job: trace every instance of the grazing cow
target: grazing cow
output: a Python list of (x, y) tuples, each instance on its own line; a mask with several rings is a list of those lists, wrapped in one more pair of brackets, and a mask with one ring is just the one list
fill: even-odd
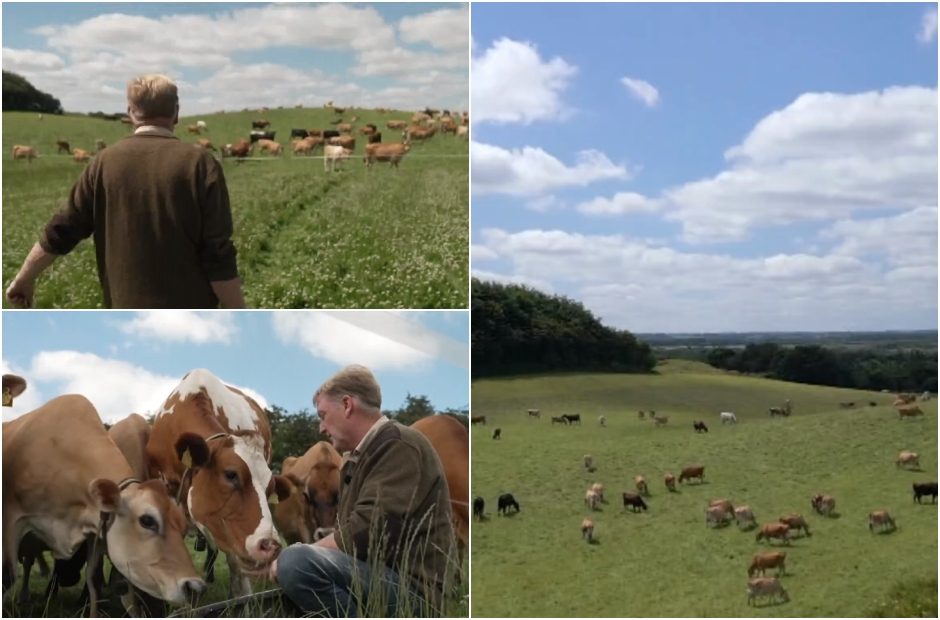
[(635, 486), (637, 490), (640, 494), (645, 496), (649, 496), (648, 486), (645, 480), (645, 477), (641, 475), (636, 475), (634, 479)]
[(323, 130), (317, 129), (307, 129), (307, 137), (323, 137)]
[(770, 417), (781, 416), (786, 416), (785, 410), (781, 407), (769, 407), (769, 413)]
[(667, 416), (657, 416), (653, 415), (653, 419), (656, 427), (663, 426), (668, 423), (669, 417)]
[(579, 426), (581, 423), (581, 419), (580, 414), (563, 414), (562, 417), (566, 419), (570, 425), (576, 422)]
[(226, 144), (221, 150), (222, 157), (235, 157), (239, 159), (247, 157), (252, 153), (255, 144), (244, 139), (240, 139), (235, 144)]
[(351, 123), (340, 123), (336, 125), (337, 129), (341, 134), (343, 133), (347, 134), (352, 132), (353, 127)]
[(401, 120), (389, 120), (386, 124), (388, 129), (405, 129), (408, 125), (407, 121)]
[(808, 537), (812, 535), (809, 530), (808, 524), (802, 515), (794, 513), (778, 518), (779, 522), (787, 524), (791, 532), (801, 530), (804, 535)]
[(60, 139), (56, 140), (57, 150), (57, 154), (61, 154), (64, 150), (68, 154), (72, 153), (71, 149), (70, 144), (67, 140)]
[(644, 420), (645, 418), (645, 413), (643, 410), (639, 410), (641, 411), (638, 411), (638, 417), (640, 420)]
[(606, 427), (606, 423), (607, 421), (605, 416), (601, 415), (598, 419), (598, 422), (601, 427)]
[(195, 144), (200, 147), (204, 149), (212, 151), (216, 151), (216, 149), (210, 140), (205, 138), (200, 138), (196, 140)]
[(316, 137), (309, 137), (293, 142), (292, 149), (294, 155), (308, 155), (312, 154), (317, 146), (323, 143), (322, 138)]
[(704, 482), (704, 472), (705, 466), (692, 466), (684, 467), (680, 473), (679, 480), (680, 484), (686, 480), (690, 480), (696, 477), (700, 482)]
[[(4, 579), (13, 581), (19, 543), (30, 531), (49, 548), (57, 559), (71, 558), (89, 536), (97, 541), (80, 560), (94, 566), (105, 550), (132, 584), (150, 594), (172, 602), (182, 603), (204, 590), (205, 584), (199, 579), (183, 540), (187, 525), (183, 514), (171, 500), (164, 485), (156, 481), (143, 482), (133, 477), (133, 471), (124, 456), (108, 435), (93, 405), (81, 395), (67, 395), (52, 400), (35, 410), (3, 425), (3, 547)], [(98, 592), (92, 570), (86, 575), (91, 615), (97, 615)]]
[(567, 425), (568, 421), (566, 417), (562, 416), (552, 416), (551, 419), (551, 424), (553, 425), (557, 423)]
[(457, 127), (455, 133), (455, 137), (460, 137), (464, 138), (469, 139), (469, 127), (464, 125)]
[(508, 515), (511, 507), (517, 514), (520, 510), (518, 503), (511, 493), (507, 493), (499, 496), (498, 501), (498, 515)]
[(290, 134), (291, 139), (296, 137), (302, 139), (307, 138), (310, 134), (307, 129), (302, 129), (292, 128)]
[(768, 541), (774, 538), (782, 540), (785, 544), (789, 545), (790, 538), (788, 525), (780, 522), (763, 524), (756, 536), (756, 541), (759, 542), (766, 539)]
[(26, 159), (30, 164), (32, 159), (39, 157), (39, 155), (33, 147), (22, 145), (14, 145), (12, 151), (12, 157), (14, 160), (19, 159)]
[(839, 407), (845, 409), (854, 408), (855, 404), (854, 400), (849, 402), (841, 402), (839, 403)]
[(201, 133), (202, 129), (197, 125), (193, 124), (194, 125), (188, 125), (187, 128), (187, 132), (193, 134), (197, 135), (201, 135)]
[(591, 490), (597, 495), (599, 503), (605, 503), (604, 496), (604, 486), (600, 483), (595, 483), (591, 485)]
[(778, 551), (762, 552), (754, 555), (748, 569), (748, 576), (753, 577), (759, 572), (763, 576), (767, 570), (775, 567), (778, 571), (778, 576), (785, 574), (785, 570), (786, 552)]
[(900, 401), (900, 404), (906, 404), (915, 402), (917, 398), (915, 394), (911, 393), (902, 393), (897, 395), (896, 401)]
[(745, 505), (746, 506), (740, 506), (734, 509), (734, 515), (736, 523), (739, 529), (746, 530), (757, 526), (756, 520), (752, 510), (750, 507)]
[(676, 492), (676, 479), (674, 475), (670, 473), (665, 473), (664, 479), (665, 485), (668, 491), (672, 492)]
[(367, 144), (380, 144), (382, 141), (382, 133), (377, 131), (371, 134), (367, 138)]
[(931, 496), (932, 500), (932, 503), (936, 503), (938, 492), (938, 484), (935, 480), (934, 482), (917, 483), (913, 483), (913, 498), (917, 503), (921, 503), (921, 497)]
[(273, 510), (274, 525), (289, 544), (300, 543), (310, 544), (330, 533), (335, 525), (340, 483), (340, 470), (342, 458), (329, 442), (321, 441), (313, 445), (301, 457), (288, 457), (282, 465), (281, 474), (289, 484), (290, 492), (288, 497), (277, 502)]
[(206, 122), (202, 120), (197, 120), (196, 125), (200, 130), (204, 131), (208, 131), (208, 128)]
[(267, 128), (271, 124), (269, 121), (262, 119), (252, 121), (252, 129), (258, 129), (263, 130)]
[(732, 412), (720, 412), (720, 420), (722, 424), (736, 424), (737, 420), (736, 415)]
[(588, 472), (592, 472), (596, 470), (595, 462), (593, 456), (589, 454), (583, 455), (583, 463), (585, 468)]
[(415, 421), (411, 426), (425, 436), (435, 450), (441, 463), (448, 487), (455, 533), (464, 549), (468, 548), (469, 536), (469, 434), (465, 426), (449, 415), (430, 415)]
[(832, 496), (820, 494), (816, 494), (811, 499), (811, 505), (816, 512), (824, 516), (830, 516), (833, 512), (835, 508), (835, 500)]
[(438, 127), (434, 126), (426, 128), (415, 126), (409, 126), (403, 133), (406, 142), (410, 142), (415, 140), (422, 141), (429, 139), (436, 133)]
[(870, 531), (874, 531), (874, 527), (878, 527), (882, 531), (893, 531), (897, 529), (896, 523), (887, 511), (883, 510), (877, 510), (869, 513), (868, 520), (868, 526)]
[(338, 131), (334, 130), (324, 130), (321, 132), (321, 136), (326, 142), (331, 138), (340, 136), (341, 135)]
[(92, 153), (86, 150), (79, 148), (75, 148), (72, 155), (74, 161), (80, 163), (86, 163), (92, 158)]
[(702, 421), (696, 421), (692, 424), (696, 433), (706, 432), (707, 434), (708, 430), (707, 425)]
[(478, 520), (482, 521), (484, 518), (484, 514), (485, 502), (484, 498), (479, 496), (474, 499), (473, 504), (473, 514)]
[(916, 405), (905, 405), (907, 406), (898, 407), (897, 409), (899, 420), (906, 418), (912, 418), (924, 415), (923, 411)]
[(341, 163), (347, 160), (352, 155), (352, 151), (341, 146), (333, 145), (324, 145), (324, 170), (328, 172), (332, 171), (334, 172), (338, 170)]
[(263, 574), (280, 550), (280, 543), (267, 500), (276, 490), (279, 500), (289, 497), (289, 484), (283, 477), (273, 477), (269, 465), (271, 454), (271, 433), (266, 413), (251, 397), (223, 383), (209, 371), (200, 369), (189, 372), (169, 395), (154, 421), (146, 451), (150, 477), (163, 480), (173, 494), (181, 498), (183, 507), (200, 531), (221, 551), (225, 553), (229, 564), (232, 594), (248, 593), (251, 584), (240, 573)]
[(278, 156), (282, 154), (282, 145), (279, 143), (272, 140), (264, 139), (259, 139), (257, 143), (261, 152), (269, 152), (271, 155)]
[(717, 527), (725, 525), (729, 523), (733, 517), (733, 513), (729, 513), (723, 506), (710, 506), (705, 509), (705, 522), (706, 526), (713, 525)]
[(538, 409), (528, 409), (527, 412), (528, 417), (540, 418), (540, 410)]
[(329, 144), (334, 145), (338, 145), (350, 150), (354, 150), (356, 142), (356, 140), (354, 137), (346, 135), (341, 135), (329, 139)]
[(496, 440), (501, 439), (501, 428), (495, 428), (493, 432), (492, 439)]
[(377, 131), (377, 126), (371, 123), (369, 123), (364, 126), (360, 128), (360, 133), (365, 136), (369, 136), (373, 134)]
[(95, 148), (96, 152), (99, 152), (105, 149), (107, 145), (106, 145), (105, 141), (99, 138), (100, 139), (96, 139), (95, 144)]
[(480, 416), (471, 416), (471, 425), (479, 424), (486, 425), (486, 418), (485, 414)]
[(731, 501), (727, 499), (717, 499), (709, 501), (709, 508), (716, 507), (721, 509), (728, 513), (729, 517), (733, 517), (734, 513), (734, 507)]
[(772, 604), (778, 596), (786, 603), (790, 600), (788, 594), (777, 577), (757, 577), (749, 580), (747, 587), (747, 602), (749, 606), (756, 603), (757, 597), (769, 597)]
[(594, 522), (590, 518), (586, 517), (582, 521), (581, 528), (582, 538), (586, 540), (590, 543), (593, 539)]
[(645, 511), (648, 510), (647, 504), (640, 495), (628, 492), (622, 492), (623, 505), (625, 509), (628, 505), (632, 508), (633, 512), (637, 512), (641, 509)]
[(366, 145), (364, 156), (364, 162), (370, 170), (375, 162), (389, 162), (391, 166), (398, 168), (399, 163), (410, 150), (410, 145), (401, 143), (371, 143)]
[(902, 465), (907, 469), (920, 469), (919, 454), (911, 451), (901, 451), (896, 461), (896, 467), (901, 467)]
[(588, 489), (585, 494), (584, 499), (585, 505), (589, 507), (590, 510), (596, 510), (599, 500), (597, 495), (592, 489)]
[(249, 135), (249, 139), (252, 144), (261, 140), (267, 140), (274, 141), (276, 133), (275, 131), (251, 131)]

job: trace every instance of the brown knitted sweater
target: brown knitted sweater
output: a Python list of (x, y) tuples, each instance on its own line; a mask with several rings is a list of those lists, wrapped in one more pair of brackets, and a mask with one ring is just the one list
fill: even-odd
[(139, 134), (128, 137), (100, 152), (88, 166), (72, 190), (67, 203), (48, 223), (39, 242), (45, 251), (64, 256), (80, 241), (93, 234), (99, 275), (106, 307), (123, 308), (215, 308), (219, 304), (209, 282), (237, 278), (236, 251), (231, 241), (232, 219), (227, 188), (221, 166), (206, 150), (173, 137), (150, 134)]

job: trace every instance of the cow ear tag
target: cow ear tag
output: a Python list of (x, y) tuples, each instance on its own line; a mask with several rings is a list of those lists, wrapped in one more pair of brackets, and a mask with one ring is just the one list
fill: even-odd
[(188, 469), (192, 467), (192, 457), (189, 447), (183, 453), (180, 458), (181, 461), (184, 467)]
[(3, 391), (2, 402), (2, 406), (7, 407), (12, 406), (13, 402), (12, 390), (9, 388), (4, 388)]
[(279, 500), (276, 491), (271, 493), (268, 497), (268, 502), (275, 505), (279, 503)]

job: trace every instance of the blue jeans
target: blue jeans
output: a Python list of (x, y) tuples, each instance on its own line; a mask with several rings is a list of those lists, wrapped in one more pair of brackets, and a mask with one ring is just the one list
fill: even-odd
[(360, 617), (360, 613), (375, 617), (418, 617), (428, 615), (430, 611), (425, 599), (412, 588), (393, 570), (384, 565), (378, 569), (382, 573), (377, 575), (368, 564), (341, 551), (302, 544), (295, 544), (283, 550), (277, 561), (277, 579), (287, 596), (305, 613), (328, 617)]

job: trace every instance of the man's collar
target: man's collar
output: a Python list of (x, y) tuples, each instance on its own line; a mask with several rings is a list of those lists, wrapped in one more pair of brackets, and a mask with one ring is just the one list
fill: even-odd
[(344, 463), (349, 462), (356, 463), (359, 457), (364, 451), (373, 438), (383, 426), (391, 421), (388, 417), (383, 415), (373, 424), (353, 451), (344, 453), (343, 458)]
[(155, 125), (141, 125), (135, 129), (134, 134), (137, 135), (143, 134), (152, 135), (157, 135), (167, 137), (175, 137), (175, 134), (170, 130), (164, 127)]

